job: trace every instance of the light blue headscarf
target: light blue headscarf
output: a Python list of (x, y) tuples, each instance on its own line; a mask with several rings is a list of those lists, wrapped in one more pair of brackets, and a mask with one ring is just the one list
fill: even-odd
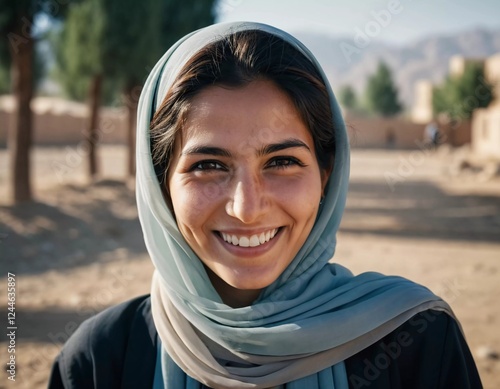
[[(160, 59), (147, 80), (139, 102), (137, 150), (137, 202), (146, 244), (155, 267), (151, 296), (154, 321), (162, 343), (161, 354), (162, 372), (157, 371), (156, 383), (161, 382), (169, 389), (200, 387), (200, 383), (217, 388), (258, 388), (281, 387), (285, 384), (287, 388), (325, 388), (346, 389), (348, 384), (343, 361), (379, 340), (419, 312), (429, 309), (437, 309), (452, 313), (448, 305), (424, 287), (398, 277), (389, 277), (376, 273), (365, 273), (355, 277), (341, 265), (328, 263), (335, 251), (336, 235), (344, 209), (349, 177), (349, 145), (345, 126), (339, 107), (322, 69), (306, 47), (289, 34), (267, 25), (241, 22), (214, 25), (192, 33), (179, 41)], [(285, 40), (311, 61), (321, 74), (329, 92), (336, 143), (334, 167), (328, 182), (324, 201), (309, 237), (289, 266), (274, 283), (267, 287), (252, 306), (234, 309), (224, 304), (210, 282), (202, 263), (183, 238), (163, 198), (151, 157), (149, 128), (152, 117), (186, 62), (200, 49), (233, 33), (248, 30), (261, 30)]]

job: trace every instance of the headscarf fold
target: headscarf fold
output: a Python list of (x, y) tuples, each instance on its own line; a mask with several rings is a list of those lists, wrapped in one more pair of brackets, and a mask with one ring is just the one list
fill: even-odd
[[(163, 383), (167, 389), (178, 389), (181, 381), (186, 388), (203, 384), (215, 388), (244, 388), (297, 387), (346, 389), (348, 384), (343, 361), (379, 340), (419, 312), (429, 309), (441, 310), (453, 315), (448, 305), (425, 288), (403, 278), (386, 276), (376, 273), (366, 273), (356, 276), (342, 266), (329, 262), (335, 251), (336, 235), (344, 209), (349, 177), (349, 148), (347, 132), (337, 101), (319, 64), (306, 47), (289, 34), (265, 24), (240, 22), (214, 25), (194, 32), (181, 39), (161, 58), (148, 77), (139, 101), (137, 131), (137, 203), (146, 245), (155, 267), (151, 293), (153, 318), (162, 344), (161, 354)], [(248, 307), (232, 308), (224, 304), (212, 285), (200, 260), (186, 242), (179, 231), (174, 218), (164, 200), (152, 160), (149, 129), (152, 117), (185, 64), (198, 50), (233, 33), (250, 30), (261, 30), (286, 41), (312, 62), (320, 73), (329, 93), (336, 147), (334, 164), (316, 222), (306, 241), (290, 264), (274, 283), (264, 289), (257, 301)]]

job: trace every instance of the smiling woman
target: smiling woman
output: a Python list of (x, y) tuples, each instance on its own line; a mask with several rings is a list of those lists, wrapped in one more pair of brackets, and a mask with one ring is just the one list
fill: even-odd
[[(214, 287), (226, 303), (233, 307), (250, 305), (259, 295), (261, 289), (271, 284), (286, 268), (305, 241), (314, 224), (327, 175), (321, 171), (315, 153), (313, 138), (288, 96), (271, 81), (258, 80), (237, 88), (210, 86), (193, 97), (182, 131), (182, 138), (178, 141), (171, 160), (166, 186), (171, 199), (179, 230), (189, 245), (205, 265)], [(272, 124), (277, 110), (289, 112), (286, 130), (271, 132), (264, 138), (258, 133)], [(207, 189), (215, 185), (219, 189), (212, 196), (206, 197)]]
[(368, 272), (354, 277), (346, 268), (331, 262), (335, 249), (337, 232), (345, 204), (349, 172), (349, 148), (345, 126), (333, 93), (315, 59), (299, 41), (282, 31), (257, 23), (233, 23), (212, 26), (188, 35), (171, 48), (152, 71), (141, 95), (138, 117), (137, 166), (137, 203), (146, 245), (156, 269), (150, 294), (111, 308), (84, 323), (66, 345), (54, 364), (49, 388), (256, 388), (480, 388), (481, 384), (472, 357), (450, 306), (427, 289), (406, 279)]

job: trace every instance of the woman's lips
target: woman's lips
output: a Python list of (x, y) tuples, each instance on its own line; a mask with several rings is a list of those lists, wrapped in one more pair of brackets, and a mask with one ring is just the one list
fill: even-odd
[(266, 243), (273, 239), (278, 231), (278, 228), (274, 228), (257, 234), (247, 235), (243, 235), (233, 234), (221, 231), (219, 232), (224, 241), (231, 244), (235, 246), (246, 247), (256, 247)]
[[(281, 227), (263, 231), (262, 233), (249, 235), (224, 233), (228, 240), (230, 235), (231, 241), (227, 241), (224, 238), (222, 232), (218, 231), (214, 234), (217, 236), (223, 247), (234, 255), (244, 257), (252, 257), (260, 255), (264, 253), (273, 247), (281, 234), (283, 227)], [(249, 243), (256, 243), (255, 236), (257, 236), (260, 244), (253, 246)], [(260, 243), (260, 238), (264, 232), (265, 243)], [(233, 244), (233, 234), (238, 240), (238, 245)], [(270, 239), (266, 239), (268, 235)], [(244, 245), (248, 243), (248, 247)], [(252, 238), (253, 242), (250, 242)]]

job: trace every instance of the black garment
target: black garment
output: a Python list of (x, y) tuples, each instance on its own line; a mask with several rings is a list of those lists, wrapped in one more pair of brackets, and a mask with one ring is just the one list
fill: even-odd
[[(468, 347), (455, 321), (444, 313), (429, 310), (418, 314), (378, 342), (349, 358), (345, 362), (350, 389), (392, 389), (396, 388), (407, 389), (451, 389), (482, 388), (477, 370)], [(66, 344), (54, 363), (49, 383), (49, 389), (69, 388), (76, 389), (152, 388), (157, 354), (157, 335), (151, 315), (150, 296), (143, 296), (109, 309), (84, 322)]]

